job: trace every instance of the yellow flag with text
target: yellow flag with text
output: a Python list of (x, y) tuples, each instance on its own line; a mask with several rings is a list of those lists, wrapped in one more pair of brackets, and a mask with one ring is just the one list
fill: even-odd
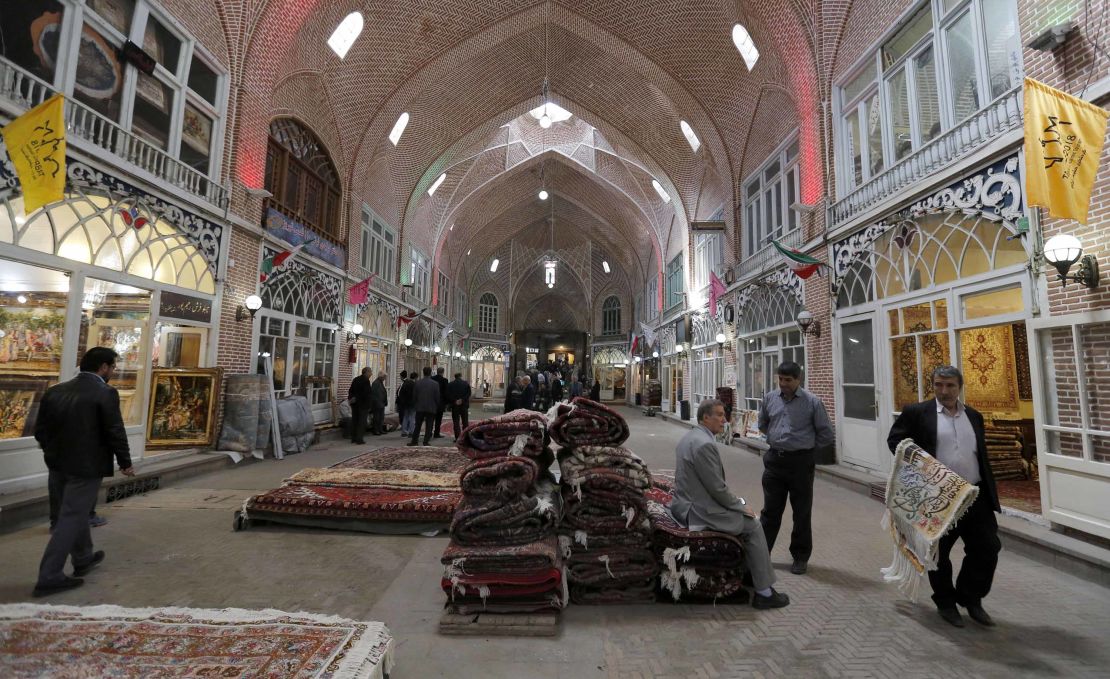
[(62, 95), (55, 95), (2, 128), (3, 139), (22, 187), (25, 214), (29, 214), (45, 204), (61, 200), (64, 196), (66, 173), (66, 145), (63, 112), (64, 101)]
[(1108, 112), (1100, 107), (1029, 78), (1024, 79), (1024, 110), (1025, 114), (1024, 145), (1026, 160), (1026, 188), (1028, 205), (1044, 206), (1053, 217), (1074, 219), (1086, 225), (1092, 188), (1098, 169), (1106, 131)]

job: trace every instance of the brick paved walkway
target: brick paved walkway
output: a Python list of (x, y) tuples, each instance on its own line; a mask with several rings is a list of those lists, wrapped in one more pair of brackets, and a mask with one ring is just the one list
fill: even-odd
[[(818, 479), (814, 512), (815, 552), (807, 576), (791, 576), (785, 543), (774, 553), (780, 584), (795, 603), (783, 610), (762, 612), (736, 605), (659, 605), (624, 607), (570, 607), (563, 616), (561, 635), (553, 640), (444, 638), (434, 631), (442, 605), (438, 560), (446, 538), (392, 537), (274, 527), (232, 533), (230, 507), (255, 489), (272, 487), (301, 467), (325, 465), (353, 454), (353, 446), (333, 442), (308, 453), (201, 476), (146, 496), (101, 508), (110, 523), (93, 531), (98, 547), (108, 550), (108, 560), (80, 589), (50, 598), (51, 603), (81, 605), (108, 603), (129, 606), (272, 607), (290, 611), (302, 610), (386, 621), (398, 639), (398, 665), (392, 679), (532, 678), (845, 677), (1106, 677), (1110, 661), (1110, 591), (1013, 554), (1002, 552), (994, 590), (984, 604), (999, 624), (997, 628), (952, 628), (939, 619), (927, 599), (912, 605), (882, 583), (877, 570), (890, 561), (889, 545), (878, 527), (882, 506), (863, 496)], [(27, 601), (46, 536), (45, 525), (0, 536), (0, 602)], [(656, 469), (673, 467), (673, 447), (685, 428), (626, 409), (634, 433), (628, 444)], [(723, 454), (730, 486), (760, 507), (759, 458), (729, 447)], [(389, 437), (382, 443), (395, 444), (401, 437)]]

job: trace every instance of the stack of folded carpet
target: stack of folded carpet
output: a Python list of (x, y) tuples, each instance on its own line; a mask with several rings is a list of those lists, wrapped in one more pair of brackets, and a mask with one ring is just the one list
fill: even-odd
[(660, 587), (676, 601), (682, 599), (703, 600), (729, 597), (741, 591), (744, 566), (744, 554), (742, 545), (738, 539), (729, 535), (712, 531), (690, 531), (675, 521), (666, 505), (650, 499), (647, 510), (651, 524), (654, 553), (662, 565)]
[(523, 613), (562, 608), (567, 603), (562, 561), (555, 532), (562, 512), (558, 488), (547, 469), (553, 460), (548, 444), (546, 418), (535, 412), (519, 410), (472, 425), (462, 432), (456, 445), (471, 461), (458, 477), (463, 497), (450, 525), (451, 541), (441, 560), (445, 567), (441, 585), (448, 597), (451, 612), (466, 614), (481, 612)]
[(647, 520), (645, 492), (651, 485), (650, 473), (642, 460), (629, 450), (620, 446), (629, 436), (627, 424), (619, 414), (604, 405), (580, 397), (552, 409), (552, 438), (562, 446), (559, 455), (564, 514), (560, 532), (560, 545), (567, 563), (570, 600), (582, 604), (653, 602), (658, 564), (651, 547), (650, 526)]
[(985, 439), (988, 457), (992, 472), (996, 480), (1023, 479), (1028, 478), (1027, 467), (1023, 456), (1024, 444), (1022, 433), (1019, 428), (994, 425), (987, 425), (985, 429)]

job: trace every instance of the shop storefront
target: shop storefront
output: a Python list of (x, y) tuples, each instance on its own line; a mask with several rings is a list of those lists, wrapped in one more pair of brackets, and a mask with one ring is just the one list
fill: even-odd
[(930, 372), (937, 366), (951, 364), (961, 368), (965, 377), (963, 400), (983, 413), (987, 425), (988, 454), (1004, 505), (1040, 514), (1036, 434), (1027, 326), (1034, 308), (1026, 240), (1017, 226), (1024, 213), (1018, 158), (1011, 156), (834, 245), (836, 300), (835, 347), (840, 388), (837, 411), (841, 461), (884, 475), (891, 461), (885, 438), (893, 420), (906, 405), (933, 397)]
[[(293, 395), (305, 395), (309, 397), (315, 421), (319, 423), (332, 420), (331, 391), (336, 388), (339, 302), (343, 286), (341, 279), (296, 257), (266, 279), (259, 288), (264, 307), (258, 312), (257, 372), (264, 373), (268, 360), (272, 365), (274, 388), (278, 398)], [(281, 251), (274, 246), (265, 244), (262, 249), (262, 259), (269, 258)], [(329, 382), (315, 378), (328, 378)]]
[[(216, 299), (215, 275), (224, 235), (224, 228), (71, 158), (68, 162), (69, 180), (65, 199), (26, 215), (10, 165), (0, 163), (0, 185), (7, 189), (0, 200), (0, 456), (0, 491), (7, 492), (42, 484), (46, 471), (41, 452), (32, 437), (39, 403), (47, 387), (75, 376), (81, 354), (93, 346), (107, 346), (120, 353), (113, 384), (118, 389), (133, 459), (151, 456), (146, 444), (154, 369), (167, 367), (202, 368), (214, 364), (213, 306)], [(206, 413), (200, 420), (176, 423), (211, 431)]]
[(628, 365), (628, 356), (624, 353), (623, 346), (600, 346), (594, 345), (592, 358), (593, 378), (600, 383), (600, 399), (604, 401), (619, 400), (623, 401), (626, 396), (626, 385)]
[(507, 345), (499, 346), (485, 344), (474, 349), (470, 356), (470, 378), (472, 390), (475, 398), (485, 398), (500, 399), (504, 398), (509, 368), (509, 353)]
[(692, 358), (693, 362), (692, 383), (693, 396), (692, 411), (696, 412), (697, 407), (704, 399), (717, 397), (716, 388), (723, 385), (724, 358), (724, 343), (717, 343), (717, 337), (722, 329), (719, 320), (703, 313), (694, 317), (692, 324)]
[(803, 368), (803, 386), (806, 374), (806, 355), (804, 339), (795, 322), (796, 317), (803, 307), (802, 281), (789, 270), (782, 269), (762, 278), (742, 291), (738, 298), (737, 336), (739, 372), (738, 403), (742, 422), (747, 410), (749, 421), (751, 413), (758, 410), (765, 395), (777, 387), (776, 369), (783, 361), (797, 362)]
[(676, 332), (674, 325), (669, 325), (659, 330), (657, 335), (659, 346), (662, 389), (661, 408), (664, 412), (679, 412), (679, 404), (683, 397), (683, 386), (685, 354), (677, 349)]
[[(388, 401), (387, 412), (393, 412), (394, 406), (392, 395), (399, 380), (399, 371), (395, 375), (393, 368), (394, 358), (393, 353), (396, 346), (396, 330), (395, 323), (398, 307), (384, 300), (373, 298), (370, 302), (354, 307), (347, 306), (351, 311), (350, 315), (363, 327), (363, 331), (354, 343), (355, 357), (351, 372), (352, 378), (360, 373), (363, 368), (369, 367), (375, 376), (380, 372), (384, 372), (386, 377), (387, 390), (391, 395)], [(340, 394), (345, 395), (347, 385), (340, 385)]]
[(405, 337), (400, 348), (400, 359), (402, 364), (399, 369), (414, 373), (419, 377), (422, 372), (423, 367), (433, 365), (431, 334), (427, 322), (423, 319), (416, 319), (406, 326)]

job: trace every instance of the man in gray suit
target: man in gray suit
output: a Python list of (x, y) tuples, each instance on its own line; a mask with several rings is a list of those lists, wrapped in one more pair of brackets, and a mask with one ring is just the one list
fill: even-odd
[(423, 377), (414, 384), (414, 408), (416, 412), (415, 424), (410, 441), (407, 445), (416, 447), (422, 425), (427, 424), (422, 445), (429, 446), (436, 420), (437, 412), (441, 412), (442, 407), (442, 398), (439, 383), (431, 377), (431, 368), (426, 366), (423, 370)]
[(704, 399), (699, 405), (697, 412), (698, 425), (681, 438), (676, 450), (675, 485), (673, 498), (669, 509), (676, 521), (694, 531), (710, 530), (739, 536), (744, 546), (746, 560), (755, 593), (752, 603), (758, 609), (782, 608), (789, 604), (788, 596), (773, 589), (775, 577), (761, 524), (743, 498), (735, 497), (726, 486), (723, 467), (714, 437), (723, 430), (726, 421), (723, 402), (716, 399)]

